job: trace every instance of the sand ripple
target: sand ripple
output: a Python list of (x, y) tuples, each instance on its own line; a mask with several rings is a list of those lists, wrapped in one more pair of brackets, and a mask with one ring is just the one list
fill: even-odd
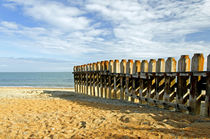
[(60, 138), (99, 138), (97, 139), (106, 138), (122, 138), (126, 139), (133, 138), (166, 138), (185, 137), (210, 138), (210, 119), (206, 118), (202, 118), (198, 116), (194, 116), (160, 110), (143, 106), (139, 106), (135, 104), (129, 104), (118, 101), (100, 99), (76, 94), (72, 93), (70, 89), (46, 89), (38, 88), (40, 89), (30, 88), (0, 88), (0, 138)]

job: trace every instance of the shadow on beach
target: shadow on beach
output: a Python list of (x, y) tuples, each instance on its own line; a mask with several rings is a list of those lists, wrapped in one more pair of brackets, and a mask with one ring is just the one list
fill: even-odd
[[(80, 105), (86, 106), (91, 108), (92, 107), (103, 110), (118, 111), (123, 114), (125, 118), (127, 116), (125, 115), (136, 114), (134, 113), (142, 114), (142, 119), (143, 119), (141, 124), (146, 125), (150, 126), (149, 127), (139, 126), (139, 128), (134, 127), (130, 126), (125, 126), (125, 129), (136, 130), (141, 131), (139, 130), (144, 130), (152, 132), (156, 131), (157, 132), (161, 132), (170, 134), (176, 136), (184, 136), (198, 138), (196, 137), (201, 137), (210, 138), (209, 130), (210, 124), (210, 118), (205, 118), (203, 117), (190, 115), (177, 112), (173, 112), (166, 110), (161, 109), (156, 107), (152, 107), (147, 105), (136, 104), (134, 103), (117, 100), (101, 98), (86, 95), (82, 94), (78, 94), (72, 91), (56, 91), (44, 90), (43, 93), (48, 94), (52, 97), (59, 98), (74, 102)], [(156, 121), (157, 123), (160, 127), (154, 127), (148, 119), (148, 117), (149, 117)], [(164, 128), (165, 124), (170, 126), (174, 128), (173, 129), (169, 129), (166, 127)], [(122, 121), (126, 123), (126, 120), (123, 121), (123, 117), (122, 116)], [(198, 133), (200, 134), (195, 134)]]

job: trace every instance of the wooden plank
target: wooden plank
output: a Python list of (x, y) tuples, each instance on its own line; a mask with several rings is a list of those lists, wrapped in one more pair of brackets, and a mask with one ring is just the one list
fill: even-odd
[[(79, 73), (79, 87), (78, 92), (81, 93), (81, 74)], [(79, 71), (81, 70), (81, 66), (79, 66), (78, 70), (79, 68)]]
[[(176, 103), (181, 104), (183, 104), (183, 96), (188, 92), (188, 88), (187, 88), (189, 77), (187, 76), (180, 76), (180, 74), (176, 75), (178, 76), (177, 79), (177, 88), (176, 99)], [(189, 72), (190, 70), (190, 59), (188, 55), (182, 55), (179, 60), (178, 63), (178, 71), (181, 72)]]
[[(100, 87), (100, 76), (98, 72), (96, 75), (97, 80), (96, 78), (97, 84), (96, 82), (97, 90), (97, 97), (100, 97), (100, 89), (99, 91)], [(97, 62), (96, 71), (100, 71), (100, 62)]]
[[(104, 76), (103, 78), (102, 74), (100, 74), (100, 97), (102, 97), (103, 99), (104, 95), (104, 85), (103, 80)], [(105, 68), (105, 62), (103, 61), (101, 61), (100, 65), (100, 69), (101, 73), (104, 72)]]
[[(147, 77), (145, 73), (148, 72), (148, 61), (146, 60), (142, 60), (141, 65), (141, 69), (139, 85), (140, 89), (139, 87), (139, 95), (140, 97), (144, 97), (146, 95), (147, 85), (148, 87), (147, 82)], [(139, 101), (139, 103), (144, 103), (141, 101)]]
[[(210, 118), (210, 72), (208, 72), (207, 75), (207, 79), (206, 84), (207, 82), (206, 86), (206, 90), (205, 103), (205, 109), (204, 116), (209, 116)], [(208, 62), (208, 69), (206, 70), (210, 70), (210, 67), (209, 69), (210, 65), (210, 62)], [(208, 57), (208, 61), (210, 61), (210, 54)]]
[[(85, 72), (85, 94), (88, 95), (88, 76), (89, 76), (87, 72)], [(88, 71), (88, 67), (89, 69), (88, 65), (84, 66), (86, 67), (86, 70), (84, 71)]]
[[(76, 74), (74, 74), (74, 89), (76, 93), (77, 93), (77, 92), (76, 88), (77, 84)], [(73, 67), (73, 72), (76, 72), (76, 66)]]
[[(125, 59), (122, 59), (120, 65), (120, 73), (122, 74), (126, 74), (126, 63), (127, 63)], [(124, 89), (126, 85), (124, 87), (123, 80), (122, 79), (124, 78), (120, 77), (120, 80), (122, 80), (121, 88), (120, 95), (120, 100), (125, 100), (125, 90)]]
[(146, 60), (142, 60), (141, 65), (141, 72), (148, 72), (148, 61)]
[[(198, 89), (198, 86), (199, 80), (202, 78), (198, 76), (193, 76), (192, 74), (191, 79), (191, 83), (189, 99), (189, 105), (191, 108), (191, 114), (200, 114), (200, 107), (201, 101), (196, 99), (198, 98), (196, 97), (200, 96), (201, 92), (202, 91)], [(203, 71), (204, 61), (204, 59), (203, 54), (194, 54), (193, 58), (192, 59), (191, 70), (192, 72), (197, 71)]]
[(117, 85), (117, 78), (119, 78), (116, 74), (120, 73), (120, 65), (119, 60), (115, 60), (114, 63), (114, 72), (115, 74), (113, 78), (114, 78), (114, 91), (112, 96), (114, 96), (111, 98), (116, 99), (117, 99), (117, 94), (118, 90)]
[[(164, 84), (165, 80), (164, 76), (156, 76), (156, 82), (155, 80), (156, 86), (156, 96), (155, 98), (159, 100), (162, 100), (163, 99), (164, 89), (163, 91), (164, 87)], [(156, 72), (165, 72), (165, 60), (163, 58), (159, 58), (156, 65)]]
[(93, 63), (93, 72), (94, 70), (93, 75), (93, 96), (96, 96), (96, 76), (95, 71), (97, 71), (97, 63)]
[[(134, 79), (134, 75), (135, 76), (137, 76), (138, 78), (138, 72), (142, 71), (141, 70), (141, 64), (140, 60), (135, 60), (134, 64), (133, 65), (133, 72), (132, 79), (133, 77), (132, 82), (132, 87), (133, 85), (132, 90), (133, 88), (132, 93), (133, 97), (134, 95), (137, 96), (138, 94), (139, 88), (139, 84), (136, 82), (139, 80), (136, 80), (136, 77)], [(137, 99), (132, 100), (137, 103), (140, 101)]]
[[(130, 94), (132, 94), (132, 89), (133, 85), (132, 87), (131, 82), (133, 82), (131, 77), (130, 79), (130, 76), (126, 76), (126, 92), (125, 92), (127, 95), (126, 94), (125, 99), (126, 101), (130, 101), (134, 102), (134, 100), (131, 96), (130, 98)], [(133, 74), (133, 60), (131, 59), (129, 59), (126, 65), (126, 74), (129, 74), (127, 75), (132, 74)]]
[(205, 114), (210, 117), (210, 53), (207, 58), (207, 69), (208, 73), (207, 71), (206, 85), (206, 90), (205, 103), (205, 107), (206, 111), (205, 109)]
[[(113, 88), (112, 77), (110, 74), (108, 77), (109, 93), (108, 98), (111, 99), (112, 97)], [(114, 73), (114, 62), (115, 61), (111, 60), (109, 62), (109, 73)]]
[[(148, 75), (147, 77), (148, 85), (147, 94), (147, 98), (153, 98), (155, 93), (156, 92), (151, 93), (153, 92), (151, 91), (156, 91), (152, 89), (154, 89), (153, 84), (155, 84), (155, 78), (154, 74), (149, 75), (151, 76)], [(156, 60), (154, 59), (150, 59), (149, 63), (149, 67), (148, 72), (155, 73), (156, 71)]]
[[(106, 75), (102, 77), (104, 77), (104, 98), (108, 98), (108, 76)], [(106, 60), (105, 63), (105, 67), (104, 71), (107, 72), (109, 68), (109, 61)]]
[[(92, 72), (90, 72), (89, 75), (89, 86), (90, 92), (89, 94), (91, 97), (93, 92), (92, 91), (93, 88), (92, 79), (93, 74), (92, 76)], [(89, 71), (92, 71), (92, 63), (90, 63), (89, 66)]]
[[(165, 86), (163, 100), (167, 102), (168, 102), (172, 100), (173, 100), (172, 96), (170, 99), (170, 95), (175, 92), (175, 88), (173, 86), (175, 85), (173, 85), (175, 81), (175, 77), (167, 76), (166, 74), (165, 79)], [(167, 61), (166, 59), (165, 72), (176, 72), (176, 62), (175, 58), (171, 57), (168, 57)]]

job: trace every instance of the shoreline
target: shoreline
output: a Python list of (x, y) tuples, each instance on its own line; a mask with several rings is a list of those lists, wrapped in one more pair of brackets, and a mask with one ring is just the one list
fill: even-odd
[(32, 88), (41, 89), (74, 89), (74, 87), (54, 87), (48, 86), (50, 87), (45, 86), (47, 87), (43, 86), (0, 86), (0, 88), (14, 88), (12, 89), (19, 88), (23, 88), (34, 89)]

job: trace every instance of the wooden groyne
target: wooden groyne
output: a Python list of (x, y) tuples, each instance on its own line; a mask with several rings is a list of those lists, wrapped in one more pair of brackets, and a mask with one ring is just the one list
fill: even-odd
[(206, 116), (210, 116), (210, 54), (207, 58), (207, 71), (204, 71), (204, 58), (203, 54), (194, 54), (191, 60), (188, 55), (182, 55), (177, 63), (174, 57), (169, 57), (166, 61), (160, 57), (157, 61), (154, 59), (150, 59), (149, 62), (146, 60), (128, 60), (122, 59), (121, 61), (117, 60), (101, 61), (96, 63), (92, 63), (78, 66), (74, 66), (74, 83), (76, 92), (97, 97), (100, 97), (108, 99), (119, 99), (123, 101), (129, 101), (133, 103), (137, 103), (146, 104), (166, 109), (179, 111), (183, 112), (187, 112), (191, 114)]

